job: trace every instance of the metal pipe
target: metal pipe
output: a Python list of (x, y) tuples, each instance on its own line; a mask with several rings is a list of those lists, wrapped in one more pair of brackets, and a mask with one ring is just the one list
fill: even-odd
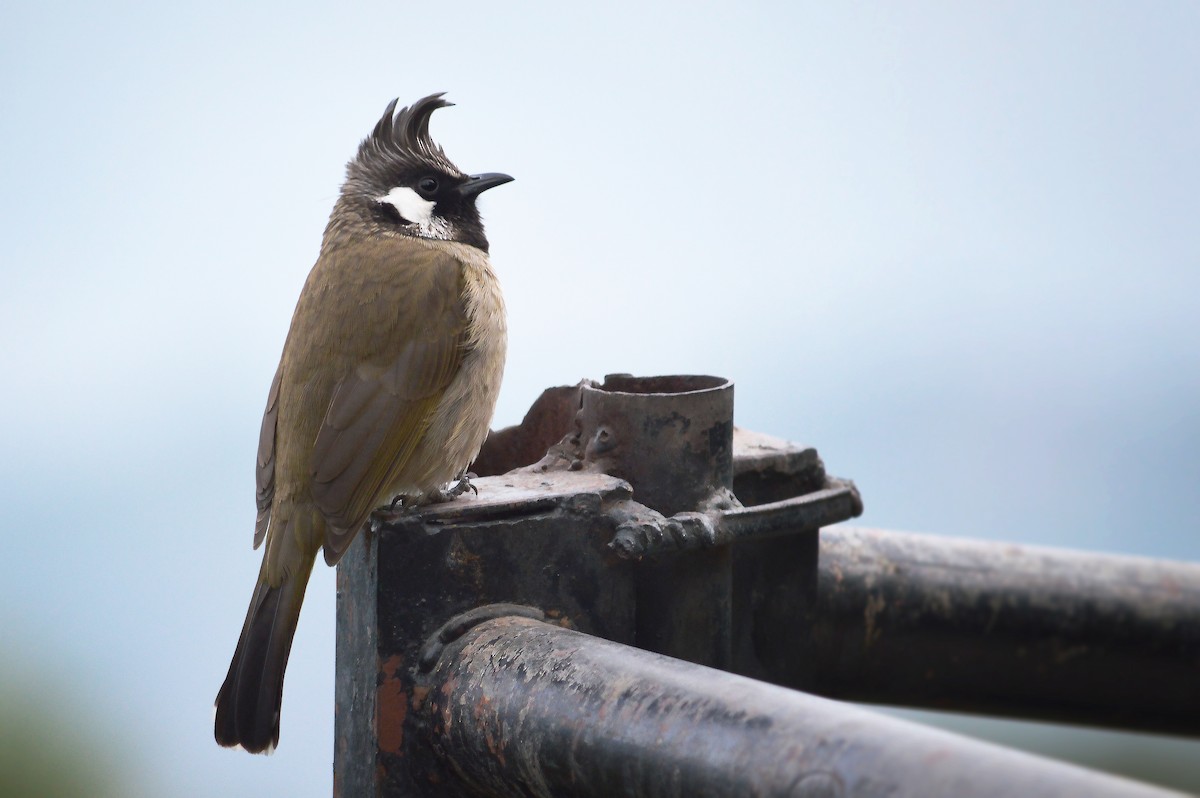
[(814, 575), (797, 579), (804, 586), (790, 603), (783, 594), (766, 595), (757, 603), (753, 622), (758, 655), (770, 672), (739, 671), (830, 697), (1087, 723), (1182, 734), (1200, 734), (1200, 564), (1164, 561), (879, 530), (834, 527), (821, 530)]
[(478, 624), (447, 646), (422, 689), (424, 698), (417, 712), (422, 745), (430, 747), (441, 768), (420, 778), (439, 795), (530, 796), (813, 796), (975, 796), (1029, 798), (1070, 795), (1125, 797), (1174, 795), (1166, 791), (974, 741), (852, 707), (636, 649), (527, 618), (506, 617)]
[[(691, 375), (644, 377), (609, 374), (601, 385), (582, 385), (578, 420), (585, 469), (600, 471), (630, 481), (637, 502), (664, 516), (689, 511), (726, 508), (733, 505), (733, 384), (722, 377)], [(688, 551), (641, 567), (637, 576), (637, 645), (660, 653), (723, 667), (730, 666), (730, 554), (727, 548)]]
[(638, 501), (667, 516), (732, 499), (734, 383), (720, 377), (692, 375), (641, 377), (620, 374), (606, 376), (603, 385), (581, 385), (580, 434), (587, 466), (630, 481)]

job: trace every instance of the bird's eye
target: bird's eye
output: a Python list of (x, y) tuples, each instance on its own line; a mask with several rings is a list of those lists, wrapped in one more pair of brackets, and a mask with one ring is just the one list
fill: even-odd
[(428, 198), (435, 194), (439, 187), (438, 181), (432, 177), (425, 177), (420, 180), (417, 185), (418, 190), (424, 197)]

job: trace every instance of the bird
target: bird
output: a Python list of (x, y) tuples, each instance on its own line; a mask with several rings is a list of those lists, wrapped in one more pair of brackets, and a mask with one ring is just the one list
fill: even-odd
[(394, 99), (346, 167), (346, 176), (324, 232), (317, 259), (301, 291), (268, 396), (257, 449), (255, 549), (266, 543), (256, 584), (230, 667), (215, 701), (214, 737), (219, 745), (268, 754), (278, 746), (284, 675), (306, 587), (319, 550), (329, 565), (336, 565), (374, 509), (388, 503), (412, 506), (451, 499), (472, 488), (467, 471), (487, 435), (503, 375), (507, 344), (506, 310), (476, 201), (481, 192), (514, 180), (503, 173), (465, 174), (429, 136), (429, 119), (435, 110), (453, 105), (438, 92), (397, 111)]

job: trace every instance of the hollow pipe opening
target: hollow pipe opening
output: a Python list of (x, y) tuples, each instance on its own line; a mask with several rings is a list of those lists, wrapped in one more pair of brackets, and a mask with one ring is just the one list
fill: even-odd
[(585, 389), (614, 393), (639, 394), (687, 394), (708, 391), (718, 390), (730, 385), (730, 381), (722, 377), (706, 375), (669, 375), (646, 377), (638, 377), (628, 374), (611, 374), (606, 376), (602, 385), (594, 387), (586, 385)]

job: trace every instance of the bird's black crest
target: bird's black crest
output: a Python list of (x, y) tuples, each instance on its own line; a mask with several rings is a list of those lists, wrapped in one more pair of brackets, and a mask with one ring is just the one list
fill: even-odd
[(429, 133), (429, 120), (434, 110), (454, 105), (443, 99), (443, 93), (436, 93), (423, 98), (396, 113), (397, 99), (391, 101), (370, 135), (360, 145), (357, 162), (364, 165), (380, 161), (388, 165), (414, 167), (422, 165), (434, 165), (453, 175), (464, 175), (446, 156), (442, 148), (431, 139)]

